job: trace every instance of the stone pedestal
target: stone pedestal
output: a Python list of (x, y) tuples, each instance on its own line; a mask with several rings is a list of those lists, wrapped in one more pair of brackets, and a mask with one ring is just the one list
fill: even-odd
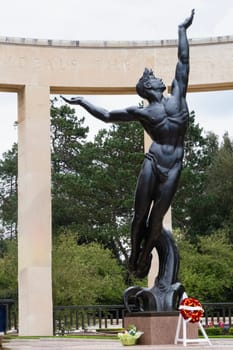
[[(139, 313), (129, 313), (124, 319), (124, 327), (127, 328), (130, 324), (134, 324), (138, 330), (145, 333), (139, 338), (138, 344), (145, 345), (153, 345), (170, 344), (174, 344), (175, 338), (179, 315), (179, 312), (141, 312)], [(189, 323), (187, 326), (187, 339), (194, 339), (198, 338), (198, 325)]]

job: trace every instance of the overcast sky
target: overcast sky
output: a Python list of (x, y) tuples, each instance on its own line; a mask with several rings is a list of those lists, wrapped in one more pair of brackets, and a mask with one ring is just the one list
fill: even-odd
[[(0, 36), (71, 40), (149, 40), (172, 39), (177, 38), (177, 25), (190, 14), (191, 9), (195, 8), (196, 13), (194, 21), (188, 32), (189, 38), (194, 38), (233, 35), (233, 0), (168, 0), (164, 1), (150, 0), (39, 0), (0, 0), (1, 7), (0, 16)], [(221, 135), (227, 130), (233, 138), (233, 91), (212, 93), (190, 94), (188, 98), (190, 110), (195, 110), (198, 122), (206, 131), (211, 130)], [(0, 94), (0, 114), (1, 118), (0, 143), (0, 154), (10, 148), (12, 143), (17, 137), (17, 132), (13, 125), (17, 118), (16, 94)], [(108, 108), (116, 108), (129, 105), (134, 104), (139, 99), (133, 96), (127, 100), (126, 95), (123, 99), (116, 98), (114, 102), (110, 97), (106, 98), (92, 96), (92, 100)], [(99, 123), (95, 120), (88, 120), (89, 126), (95, 127)]]

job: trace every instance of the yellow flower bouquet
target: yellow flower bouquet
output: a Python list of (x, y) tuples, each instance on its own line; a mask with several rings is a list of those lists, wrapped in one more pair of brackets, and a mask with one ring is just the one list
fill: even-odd
[(118, 337), (120, 340), (122, 344), (122, 345), (127, 346), (134, 345), (138, 342), (137, 341), (143, 333), (144, 332), (137, 331), (136, 326), (134, 325), (129, 325), (127, 329), (123, 332), (122, 333), (118, 333)]

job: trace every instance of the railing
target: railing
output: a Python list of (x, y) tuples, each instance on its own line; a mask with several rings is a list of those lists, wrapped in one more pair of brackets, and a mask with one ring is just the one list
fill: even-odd
[(226, 324), (230, 327), (233, 325), (233, 303), (203, 303), (202, 305), (205, 311), (204, 319), (203, 320), (203, 324), (207, 326), (210, 322), (214, 325), (218, 325), (220, 321)]
[(17, 306), (14, 300), (12, 299), (0, 299), (0, 331), (3, 332), (8, 331), (14, 329), (16, 332), (17, 330), (17, 318), (18, 314), (17, 310)]
[[(92, 306), (55, 306), (53, 310), (53, 322), (54, 334), (77, 333), (81, 331), (90, 331), (98, 329), (101, 331), (108, 328), (111, 329), (124, 327), (124, 317), (127, 312), (124, 305), (96, 305)], [(204, 317), (202, 320), (203, 325), (209, 325), (211, 323), (217, 326), (220, 321), (229, 326), (229, 327), (233, 326), (233, 303), (201, 303), (205, 311)], [(10, 309), (7, 318), (7, 330), (13, 329), (17, 331), (17, 308), (14, 304)]]
[(81, 330), (83, 331), (100, 329), (107, 328), (123, 328), (124, 317), (126, 310), (124, 305), (96, 305), (94, 306), (58, 306), (54, 307), (53, 317), (54, 323), (54, 334), (74, 333)]

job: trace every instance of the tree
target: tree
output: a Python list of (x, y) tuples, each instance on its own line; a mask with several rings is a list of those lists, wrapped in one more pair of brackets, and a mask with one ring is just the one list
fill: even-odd
[(53, 283), (54, 305), (83, 305), (106, 304), (113, 304), (122, 303), (122, 293), (125, 287), (122, 268), (117, 262), (110, 251), (102, 247), (97, 243), (92, 243), (85, 245), (77, 245), (77, 236), (71, 232), (66, 231), (56, 238), (53, 247)]
[(83, 126), (84, 118), (78, 118), (75, 114), (75, 110), (66, 105), (56, 107), (56, 99), (51, 101), (51, 148), (52, 170), (52, 213), (53, 231), (55, 235), (59, 228), (60, 227), (66, 226), (71, 226), (79, 220), (79, 208), (82, 203), (82, 199), (86, 194), (82, 183), (83, 179), (82, 173), (85, 166), (85, 159), (81, 159), (80, 154), (84, 143), (87, 136), (88, 128)]
[(176, 237), (179, 249), (181, 259), (180, 274), (180, 281), (185, 287), (188, 295), (199, 299), (203, 302), (224, 302), (232, 300), (232, 287), (233, 269), (232, 264), (228, 264), (233, 258), (233, 250), (226, 233), (224, 230), (220, 230), (209, 236), (201, 237), (200, 236), (197, 245), (193, 244), (186, 240), (181, 232), (176, 232)]
[(86, 154), (85, 159), (91, 156), (90, 165), (87, 171), (91, 196), (91, 200), (88, 204), (89, 211), (88, 212), (89, 219), (84, 222), (89, 222), (89, 229), (85, 231), (90, 234), (85, 236), (86, 242), (96, 239), (105, 246), (111, 249), (120, 261), (124, 256), (127, 260), (126, 241), (128, 241), (133, 210), (134, 192), (138, 175), (144, 154), (143, 145), (143, 130), (139, 123), (122, 123), (117, 125), (113, 125), (109, 131), (103, 130), (99, 132), (93, 144), (88, 144), (83, 149)]
[(15, 238), (17, 235), (17, 155), (18, 157), (17, 145), (18, 144), (14, 143), (11, 149), (3, 154), (3, 159), (0, 160), (0, 205), (1, 219), (1, 223), (3, 230), (2, 234), (4, 238)]
[(83, 127), (84, 118), (78, 118), (75, 114), (75, 109), (70, 108), (67, 104), (56, 107), (56, 103), (57, 99), (51, 100), (50, 116), (51, 114), (51, 143), (52, 165), (54, 173), (78, 173), (80, 168), (79, 164), (76, 160), (80, 153), (80, 151), (87, 137), (87, 134), (89, 130), (88, 127)]
[(212, 166), (208, 171), (207, 176), (207, 190), (210, 195), (212, 195), (213, 201), (215, 205), (216, 217), (215, 224), (215, 228), (224, 227), (228, 230), (231, 241), (233, 243), (233, 233), (232, 229), (233, 225), (233, 195), (232, 197), (233, 189), (233, 142), (230, 138), (227, 132), (223, 137), (223, 141), (218, 151), (215, 156)]
[(210, 168), (218, 148), (218, 140), (216, 135), (212, 133), (208, 133), (207, 135), (203, 136), (203, 129), (199, 127), (199, 124), (195, 124), (195, 113), (191, 111), (189, 125), (186, 136), (185, 147), (185, 151), (182, 171), (180, 181), (173, 205), (173, 223), (174, 227), (179, 228), (186, 232), (188, 236), (194, 239), (197, 235), (202, 234), (209, 230), (212, 226), (212, 222), (214, 219), (214, 212), (212, 197), (209, 192), (206, 191), (207, 183), (207, 170)]
[(17, 269), (18, 271), (17, 264), (17, 240), (15, 239), (6, 239), (5, 238), (4, 243), (5, 248), (3, 253), (0, 258), (0, 298), (11, 298), (16, 300), (17, 298), (17, 279)]

